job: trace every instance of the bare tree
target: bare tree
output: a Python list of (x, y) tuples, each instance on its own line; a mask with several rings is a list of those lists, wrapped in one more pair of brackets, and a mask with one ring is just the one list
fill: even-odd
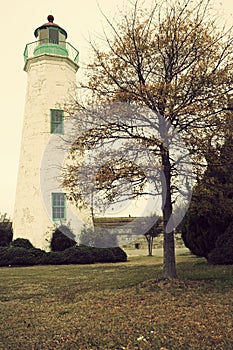
[(162, 220), (163, 219), (159, 218), (158, 219), (155, 223), (144, 235), (146, 239), (148, 247), (148, 255), (151, 256), (152, 256), (153, 250), (153, 242), (155, 237), (156, 237), (163, 232), (162, 224)]
[[(224, 126), (227, 120), (227, 110), (228, 101), (233, 89), (232, 28), (219, 27), (219, 22), (209, 0), (194, 2), (190, 0), (182, 0), (176, 3), (164, 1), (159, 5), (152, 6), (149, 10), (137, 1), (132, 1), (128, 12), (120, 14), (114, 23), (104, 16), (110, 30), (106, 31), (103, 39), (107, 46), (106, 50), (99, 48), (97, 44), (91, 43), (94, 54), (93, 62), (87, 65), (86, 81), (82, 83), (81, 89), (91, 93), (85, 104), (78, 99), (72, 109), (72, 113), (76, 112), (76, 121), (80, 134), (73, 144), (71, 152), (73, 163), (64, 170), (63, 184), (72, 200), (78, 205), (82, 202), (82, 191), (78, 189), (77, 181), (88, 187), (88, 181), (84, 181), (82, 166), (87, 169), (95, 166), (94, 180), (96, 192), (101, 193), (100, 200), (106, 195), (107, 199), (135, 197), (147, 193), (147, 183), (153, 183), (162, 196), (162, 210), (164, 234), (164, 255), (163, 278), (176, 278), (174, 239), (174, 203), (182, 194), (183, 188), (178, 178), (182, 175), (184, 185), (188, 176), (186, 164), (190, 162), (186, 151), (191, 155), (197, 177), (202, 171), (202, 166), (209, 149), (221, 142)], [(80, 165), (80, 157), (94, 149), (96, 153), (91, 160), (87, 157)], [(158, 179), (163, 185), (158, 190)], [(146, 156), (146, 168), (142, 166)], [(133, 148), (130, 141), (135, 142)], [(106, 159), (104, 165), (101, 159)], [(181, 153), (182, 146), (185, 151)]]

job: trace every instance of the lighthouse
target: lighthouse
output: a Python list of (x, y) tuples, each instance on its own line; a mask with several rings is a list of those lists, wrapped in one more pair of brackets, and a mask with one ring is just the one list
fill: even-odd
[[(41, 194), (40, 183), (40, 171), (41, 163), (46, 146), (51, 136), (55, 137), (59, 137), (65, 133), (64, 121), (65, 117), (65, 113), (62, 106), (67, 103), (73, 94), (76, 83), (76, 73), (78, 69), (78, 59), (79, 53), (67, 40), (67, 32), (60, 26), (54, 23), (54, 17), (49, 15), (46, 23), (37, 28), (34, 33), (36, 40), (26, 45), (24, 56), (25, 61), (24, 70), (27, 74), (27, 86), (22, 136), (14, 212), (13, 224), (14, 238), (20, 237), (29, 239), (34, 246), (43, 249), (48, 249), (49, 240), (52, 227), (61, 223), (66, 224), (69, 220), (65, 193), (60, 188), (51, 189), (49, 196), (49, 211), (45, 205)], [(51, 162), (53, 157), (51, 154)]]

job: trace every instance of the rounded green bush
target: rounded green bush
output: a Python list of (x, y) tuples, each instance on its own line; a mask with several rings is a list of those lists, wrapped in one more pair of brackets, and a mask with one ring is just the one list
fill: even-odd
[(41, 264), (44, 265), (59, 265), (64, 264), (64, 260), (62, 255), (61, 252), (55, 252), (51, 251), (46, 253), (41, 260)]
[(8, 266), (12, 264), (9, 262), (8, 251), (8, 247), (1, 247), (0, 245), (0, 266)]
[(75, 236), (68, 226), (62, 225), (55, 229), (55, 230), (53, 233), (50, 245), (51, 250), (54, 251), (63, 251), (75, 245), (76, 245)]
[(44, 251), (39, 249), (35, 248), (26, 249), (22, 247), (17, 247), (11, 246), (9, 247), (5, 247), (0, 249), (0, 266), (29, 266), (34, 265), (43, 264), (43, 259), (46, 254)]
[(116, 259), (112, 251), (108, 248), (96, 248), (92, 247), (91, 250), (95, 260), (95, 262), (102, 263), (109, 263), (116, 262)]
[(109, 249), (113, 254), (115, 258), (115, 261), (118, 262), (126, 262), (127, 260), (127, 255), (126, 253), (122, 248), (118, 247), (111, 247), (113, 248), (109, 248)]
[(36, 264), (36, 260), (34, 256), (30, 251), (20, 247), (11, 247), (6, 250), (3, 259), (4, 257), (4, 261), (0, 261), (1, 266), (27, 266), (34, 265)]
[(208, 262), (211, 264), (222, 265), (233, 264), (233, 222), (232, 222), (221, 236), (218, 237), (215, 248), (212, 250), (208, 256)]
[[(0, 247), (0, 266), (20, 266), (43, 265), (50, 265), (73, 264), (91, 264), (96, 262), (101, 263), (112, 263), (122, 261), (126, 261), (127, 257), (126, 253), (119, 247), (111, 248), (97, 248), (85, 246), (75, 246), (68, 248), (64, 251), (50, 252), (46, 252), (42, 250), (33, 247), (31, 248), (27, 245), (27, 249), (23, 247), (17, 246), (13, 246), (7, 247)], [(22, 243), (22, 241), (17, 241)]]
[(91, 251), (92, 250), (87, 248), (89, 247), (79, 246), (74, 246), (65, 250), (61, 253), (63, 258), (64, 264), (90, 264), (95, 262), (95, 259)]
[(9, 245), (12, 240), (13, 235), (12, 224), (11, 220), (7, 217), (7, 214), (0, 214), (0, 247), (6, 246), (10, 246)]
[(26, 249), (30, 249), (34, 248), (31, 242), (27, 239), (22, 238), (18, 238), (14, 240), (10, 243), (11, 247), (18, 247)]

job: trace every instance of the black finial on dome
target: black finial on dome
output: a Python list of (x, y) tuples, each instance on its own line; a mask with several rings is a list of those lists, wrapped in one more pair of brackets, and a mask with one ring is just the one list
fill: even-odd
[(48, 15), (47, 19), (48, 21), (53, 23), (54, 19), (55, 18), (51, 15)]

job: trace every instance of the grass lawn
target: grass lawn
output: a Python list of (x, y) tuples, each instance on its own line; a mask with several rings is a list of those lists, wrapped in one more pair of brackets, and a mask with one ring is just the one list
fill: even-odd
[(40, 266), (20, 268), (0, 268), (0, 349), (9, 350), (49, 349), (53, 350), (66, 349), (82, 350), (87, 349), (128, 349), (157, 350), (222, 349), (228, 350), (233, 349), (233, 266), (209, 266), (204, 259), (187, 255), (177, 257), (177, 266), (180, 280), (170, 283), (157, 280), (162, 271), (162, 259), (157, 257), (130, 257), (128, 262), (115, 264), (76, 265), (64, 266)]

